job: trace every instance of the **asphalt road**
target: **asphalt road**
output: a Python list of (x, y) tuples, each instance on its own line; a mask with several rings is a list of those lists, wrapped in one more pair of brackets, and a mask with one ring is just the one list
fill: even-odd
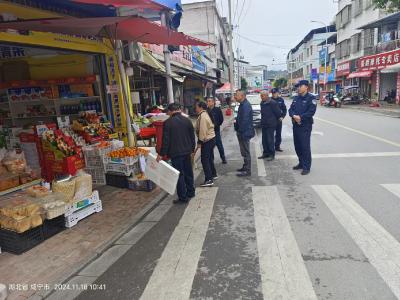
[[(319, 107), (312, 136), (313, 164), (310, 176), (302, 176), (291, 168), (297, 163), (294, 153), (290, 121), (285, 119), (282, 153), (272, 162), (258, 161), (255, 157), (260, 151), (259, 139), (255, 138), (252, 143), (253, 165), (252, 178), (238, 179), (234, 172), (242, 163), (232, 125), (222, 134), (229, 164), (223, 166), (216, 157), (216, 164), (220, 177), (213, 188), (197, 189), (197, 195), (188, 206), (171, 205), (171, 198), (167, 199), (150, 215), (99, 259), (71, 279), (75, 283), (96, 283), (85, 291), (53, 294), (51, 299), (152, 299), (400, 299), (400, 127), (398, 118), (372, 115), (356, 111)], [(99, 285), (105, 289), (93, 291)], [(204, 179), (201, 173), (197, 183)]]

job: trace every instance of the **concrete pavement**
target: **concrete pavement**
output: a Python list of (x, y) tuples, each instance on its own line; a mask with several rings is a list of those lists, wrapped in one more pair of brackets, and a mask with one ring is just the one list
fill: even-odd
[[(72, 291), (63, 291), (52, 294), (47, 299), (277, 299), (400, 299), (399, 283), (400, 279), (400, 229), (398, 222), (400, 215), (400, 137), (397, 119), (352, 111), (319, 107), (312, 137), (312, 147), (314, 155), (312, 171), (308, 177), (290, 169), (295, 163), (290, 121), (285, 121), (282, 147), (285, 151), (274, 162), (257, 161), (255, 156), (259, 149), (259, 139), (252, 142), (252, 178), (238, 179), (235, 171), (242, 163), (233, 128), (229, 127), (224, 136), (228, 164), (223, 166), (216, 157), (216, 164), (220, 177), (213, 189), (197, 189), (197, 195), (188, 206), (171, 206), (171, 197), (161, 203), (154, 215), (145, 219), (123, 237), (102, 259), (75, 274), (69, 283), (87, 283)], [(204, 179), (200, 174), (198, 183)]]

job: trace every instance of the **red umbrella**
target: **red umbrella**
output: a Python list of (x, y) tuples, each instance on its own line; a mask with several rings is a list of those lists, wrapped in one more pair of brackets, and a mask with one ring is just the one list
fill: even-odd
[(110, 38), (116, 40), (122, 40), (147, 43), (156, 44), (177, 45), (186, 45), (208, 46), (211, 44), (186, 35), (182, 33), (173, 31), (163, 26), (140, 17), (97, 17), (95, 18), (68, 18), (46, 19), (40, 19), (24, 21), (17, 21), (0, 23), (0, 30), (14, 29), (15, 30), (27, 30), (65, 34), (74, 35), (93, 36)]
[(138, 9), (150, 9), (159, 11), (161, 10), (168, 9), (169, 11), (169, 8), (158, 3), (154, 2), (150, 0), (74, 0), (72, 1), (81, 3), (90, 4), (94, 4), (111, 5), (116, 7), (127, 6)]

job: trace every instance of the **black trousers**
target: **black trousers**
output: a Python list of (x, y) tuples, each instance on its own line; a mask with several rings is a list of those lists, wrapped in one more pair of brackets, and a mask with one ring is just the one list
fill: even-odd
[(216, 138), (216, 145), (218, 149), (220, 156), (221, 160), (224, 161), (226, 159), (225, 156), (224, 146), (223, 146), (221, 134), (220, 130), (215, 130)]
[(275, 139), (275, 149), (280, 149), (280, 147), (282, 140), (282, 123), (283, 122), (279, 121), (277, 127), (276, 126)]
[(275, 155), (275, 143), (274, 139), (275, 131), (275, 127), (263, 127), (262, 130), (262, 137), (263, 151), (263, 155), (266, 156), (270, 156), (274, 157)]
[(250, 144), (250, 140), (248, 139), (244, 139), (238, 134), (237, 134), (240, 150), (241, 155), (243, 158), (244, 159), (243, 170), (247, 172), (251, 172), (251, 159)]
[(188, 201), (188, 199), (195, 196), (194, 177), (191, 158), (191, 155), (182, 156), (171, 158), (172, 166), (180, 172), (177, 185), (177, 193), (179, 200), (184, 201)]
[(213, 180), (211, 179), (216, 176), (217, 176), (216, 170), (214, 164), (214, 150), (216, 143), (216, 139), (214, 138), (202, 144), (201, 149), (201, 161), (203, 169), (205, 176), (205, 181)]
[(299, 160), (299, 164), (303, 170), (310, 170), (312, 161), (311, 150), (311, 144), (310, 146), (311, 138), (312, 124), (302, 125), (297, 125), (293, 124), (293, 130), (294, 142), (295, 150)]

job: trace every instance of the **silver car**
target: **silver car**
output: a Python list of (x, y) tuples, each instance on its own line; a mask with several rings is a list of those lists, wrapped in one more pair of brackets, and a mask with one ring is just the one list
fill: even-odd
[[(246, 97), (247, 99), (250, 103), (252, 107), (253, 111), (253, 123), (254, 127), (260, 127), (261, 125), (261, 107), (260, 105), (261, 101), (260, 94), (248, 94)], [(239, 107), (239, 103), (236, 103), (234, 111), (234, 115), (236, 119)]]

